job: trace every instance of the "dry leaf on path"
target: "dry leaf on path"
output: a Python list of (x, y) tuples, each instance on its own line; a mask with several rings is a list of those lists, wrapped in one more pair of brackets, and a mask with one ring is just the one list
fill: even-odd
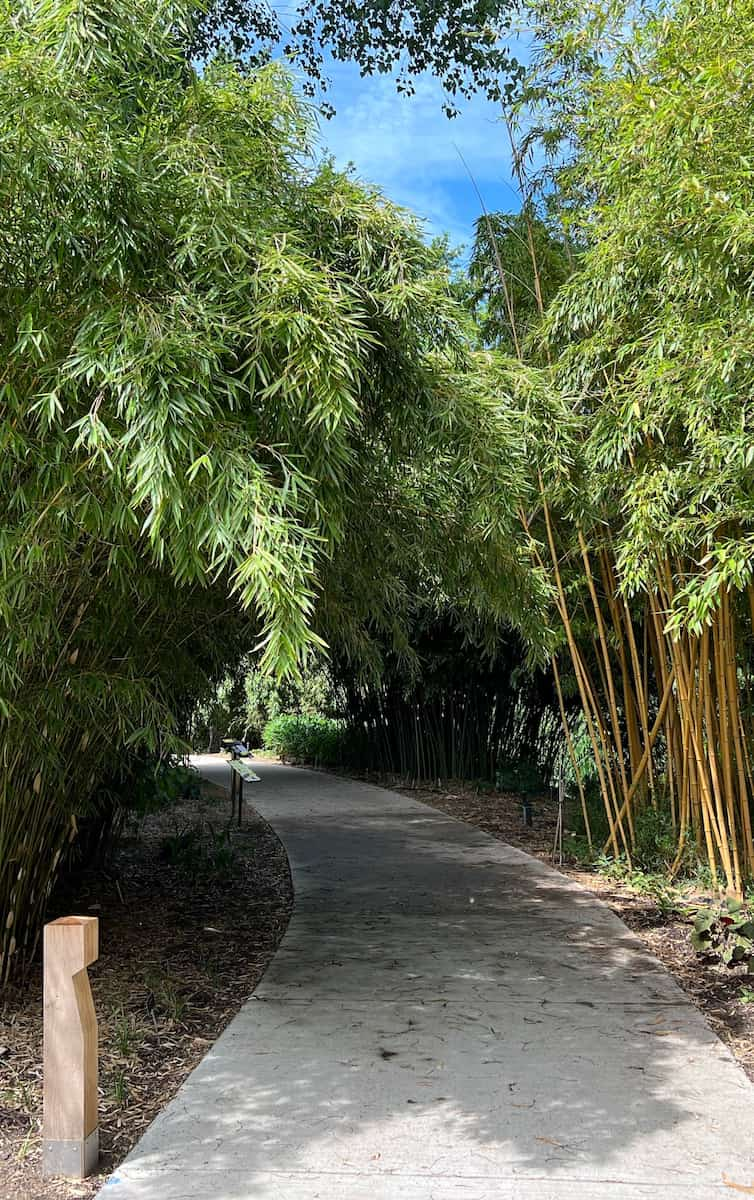
[(722, 1177), (724, 1185), (729, 1188), (744, 1194), (754, 1195), (754, 1184), (750, 1185), (740, 1184), (729, 1179), (725, 1173), (723, 1173)]

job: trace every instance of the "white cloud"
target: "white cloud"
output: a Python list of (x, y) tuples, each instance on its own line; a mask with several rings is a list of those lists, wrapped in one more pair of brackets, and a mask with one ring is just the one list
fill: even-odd
[(409, 208), (427, 221), (429, 233), (448, 232), (453, 242), (469, 242), (473, 221), (481, 209), (474, 184), (479, 190), (489, 209), (518, 207), (516, 194), (510, 183), (510, 150), (497, 107), (478, 96), (463, 105), (461, 116), (449, 120), (442, 111), (443, 92), (438, 82), (428, 77), (417, 80), (415, 96), (398, 95), (393, 78), (382, 76), (361, 78), (354, 65), (334, 63), (327, 70), (333, 85), (326, 97), (336, 106), (336, 117), (321, 122), (321, 143), (342, 168), (352, 161), (359, 177), (377, 185), (394, 201)]

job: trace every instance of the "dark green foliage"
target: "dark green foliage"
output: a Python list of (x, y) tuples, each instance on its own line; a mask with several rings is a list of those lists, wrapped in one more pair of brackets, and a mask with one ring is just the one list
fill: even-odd
[(263, 747), (287, 761), (306, 763), (318, 766), (335, 766), (342, 765), (347, 732), (342, 722), (321, 716), (306, 716), (295, 714), (281, 714), (268, 722), (263, 731)]
[(493, 212), (477, 218), (469, 268), (472, 307), (476, 313), (483, 342), (516, 355), (522, 353), (527, 337), (554, 296), (573, 271), (575, 259), (564, 239), (563, 234), (538, 215), (530, 203), (522, 211), (514, 213)]
[[(632, 862), (636, 868), (647, 873), (669, 873), (678, 855), (678, 831), (672, 820), (666, 797), (659, 796), (655, 807), (648, 803), (635, 814), (635, 836), (632, 854)], [(681, 859), (677, 873), (683, 875), (686, 868), (691, 869), (693, 865), (694, 851), (692, 839), (687, 834), (686, 843), (689, 853)]]
[[(655, 807), (648, 800), (634, 815), (634, 840), (630, 868), (623, 858), (616, 859), (605, 856), (601, 859), (601, 869), (613, 878), (626, 878), (635, 888), (637, 876), (667, 879), (671, 876), (681, 879), (698, 876), (699, 865), (697, 851), (691, 831), (687, 829), (684, 835), (683, 848), (679, 855), (679, 831), (673, 822), (667, 795), (658, 790)], [(603, 802), (596, 779), (590, 779), (585, 786), (585, 797), (594, 847), (601, 847), (607, 842), (609, 830)], [(573, 848), (584, 861), (595, 861), (595, 852), (587, 853), (583, 815), (579, 796), (571, 790), (568, 797), (567, 826), (577, 837)]]
[(335, 661), (335, 673), (345, 693), (344, 715), (350, 729), (349, 754), (360, 767), (414, 779), (435, 780), (442, 778), (484, 779), (493, 785), (499, 764), (526, 761), (537, 764), (542, 777), (548, 778), (562, 743), (552, 679), (548, 672), (527, 667), (524, 643), (510, 631), (499, 630), (493, 653), (487, 652), (479, 629), (461, 629), (447, 617), (415, 624), (411, 640), (412, 657), (402, 659), (387, 653), (380, 683), (363, 685), (343, 662)]
[(160, 858), (189, 878), (200, 878), (222, 883), (230, 881), (235, 874), (238, 866), (236, 853), (232, 843), (230, 831), (226, 829), (216, 831), (207, 821), (198, 821), (163, 839), (160, 849)]
[(91, 797), (84, 811), (77, 816), (77, 837), (69, 843), (61, 866), (70, 872), (110, 852), (118, 835), (125, 829), (138, 829), (146, 816), (169, 807), (184, 799), (196, 799), (201, 793), (201, 781), (198, 772), (175, 755), (158, 756), (142, 749), (138, 751), (123, 750)]
[(331, 717), (336, 715), (337, 707), (334, 685), (329, 672), (324, 665), (313, 661), (296, 677), (280, 680), (265, 674), (253, 667), (244, 678), (245, 702), (245, 718), (248, 736), (254, 744), (261, 744), (262, 732), (271, 720), (283, 714), (293, 714), (308, 717)]
[(567, 804), (565, 818), (565, 827), (575, 835), (571, 851), (586, 862), (594, 860), (595, 848), (603, 846), (608, 838), (609, 828), (604, 804), (597, 780), (592, 778), (584, 784), (584, 795), (589, 825), (593, 841), (591, 850), (588, 844), (586, 825), (580, 796), (576, 787), (571, 784), (567, 790)]
[(547, 784), (543, 777), (542, 770), (534, 761), (523, 759), (499, 764), (495, 773), (495, 786), (497, 790), (525, 795), (537, 795), (546, 790)]
[(457, 99), (481, 91), (494, 101), (511, 95), (523, 74), (508, 42), (513, 42), (512, 25), (517, 7), (508, 0), (463, 0), (459, 3), (415, 0), (399, 4), (378, 0), (316, 0), (295, 7), (291, 27), (282, 24), (274, 8), (260, 0), (210, 0), (192, 38), (193, 53), (203, 56), (218, 49), (262, 62), (280, 41), (306, 75), (305, 90), (312, 95), (326, 86), (325, 54), (330, 53), (336, 60), (356, 62), (363, 75), (398, 71), (398, 90), (412, 95), (416, 76), (429, 71), (441, 80), (446, 95), (445, 112), (455, 114)]
[(705, 957), (717, 960), (727, 968), (745, 966), (751, 968), (754, 964), (754, 917), (739, 900), (728, 898), (718, 906), (697, 909), (691, 940), (696, 952)]
[(260, 671), (253, 655), (244, 655), (207, 698), (201, 700), (192, 714), (188, 739), (196, 751), (218, 752), (222, 736), (235, 736), (251, 747), (261, 746), (263, 730), (269, 721), (282, 714), (294, 714), (331, 716), (336, 714), (335, 688), (325, 664), (313, 659), (296, 676), (278, 677)]
[(201, 697), (193, 710), (186, 733), (187, 740), (196, 753), (216, 753), (220, 750), (222, 737), (232, 736), (244, 741), (248, 741), (248, 725), (246, 718), (244, 696), (244, 684), (247, 659), (244, 655), (238, 664), (233, 664), (226, 675)]
[(201, 781), (198, 772), (192, 767), (171, 756), (165, 760), (156, 760), (148, 755), (144, 760), (140, 761), (134, 771), (121, 787), (119, 798), (121, 807), (127, 815), (140, 819), (152, 813), (171, 806), (181, 799), (197, 799), (201, 792)]

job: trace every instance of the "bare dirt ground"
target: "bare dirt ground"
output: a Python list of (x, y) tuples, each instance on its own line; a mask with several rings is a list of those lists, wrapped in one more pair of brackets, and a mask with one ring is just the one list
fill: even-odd
[[(36, 962), (27, 979), (0, 997), (0, 1199), (5, 1200), (67, 1200), (92, 1197), (235, 1014), (260, 980), (285, 931), (293, 899), (286, 855), (270, 827), (247, 806), (243, 829), (225, 833), (229, 815), (228, 795), (207, 785), (201, 797), (147, 818), (139, 837), (124, 841), (107, 867), (82, 873), (57, 893), (50, 919), (65, 913), (96, 915), (100, 920), (100, 960), (89, 970), (100, 1032), (100, 1173), (80, 1183), (40, 1177), (41, 1137), (42, 1027), (41, 964)], [(198, 844), (184, 837), (188, 829), (201, 829)]]

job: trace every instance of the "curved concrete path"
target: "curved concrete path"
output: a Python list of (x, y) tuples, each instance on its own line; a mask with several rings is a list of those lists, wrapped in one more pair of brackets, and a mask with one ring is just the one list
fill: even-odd
[[(280, 834), (290, 857), (296, 895), (295, 912), (282, 945), (258, 989), (100, 1194), (108, 1200), (627, 1200), (706, 1200), (740, 1194), (725, 1183), (754, 1186), (754, 1088), (666, 972), (607, 907), (546, 866), (475, 829), (403, 796), (323, 774), (261, 763), (252, 801)], [(226, 783), (229, 768), (215, 758), (198, 763), (209, 778)]]

